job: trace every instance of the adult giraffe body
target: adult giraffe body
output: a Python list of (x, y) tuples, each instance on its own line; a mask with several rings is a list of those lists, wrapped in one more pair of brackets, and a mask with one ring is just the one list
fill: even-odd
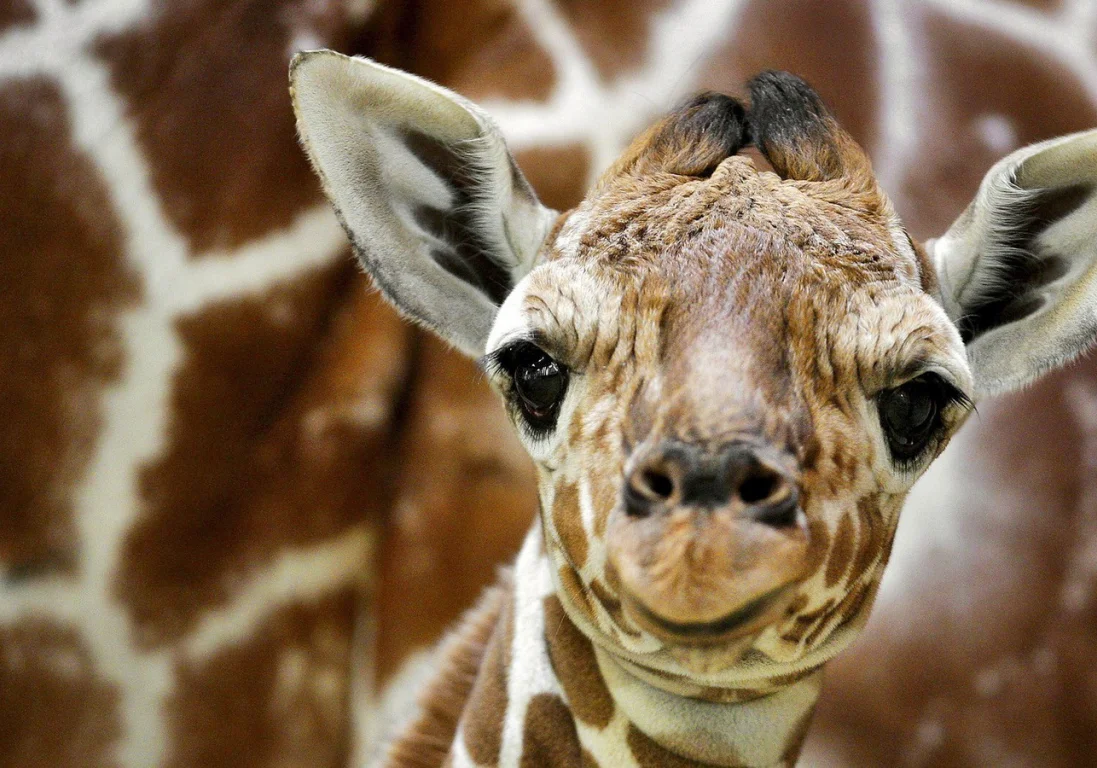
[[(639, 137), (578, 208), (560, 215), (538, 204), (487, 115), (455, 93), (372, 62), (320, 51), (298, 57), (291, 73), (302, 140), (365, 267), (394, 305), (470, 355), (480, 356), (538, 470), (542, 511), (509, 577), (472, 612), (444, 648), (435, 680), (385, 759), (389, 765), (788, 765), (795, 762), (820, 688), (823, 664), (851, 643), (869, 614), (906, 493), (981, 398), (1022, 385), (1083, 351), (1097, 332), (1092, 284), (1097, 132), (1074, 135), (1017, 151), (990, 170), (975, 201), (944, 237), (919, 248), (907, 235), (860, 148), (840, 129), (811, 89), (791, 74), (765, 73), (752, 80), (749, 110), (728, 96), (700, 96)], [(761, 171), (738, 150), (756, 144), (775, 172)]]

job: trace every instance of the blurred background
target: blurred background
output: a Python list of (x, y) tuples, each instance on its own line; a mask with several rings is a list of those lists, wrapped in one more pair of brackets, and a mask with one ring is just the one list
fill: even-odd
[[(787, 68), (811, 81), (870, 156), (915, 237), (943, 234), (995, 159), (1023, 144), (1097, 125), (1097, 4), (1086, 0), (600, 0), (0, 0), (0, 764), (3, 768), (350, 767), (367, 747), (391, 681), (421, 674), (426, 650), (513, 554), (536, 509), (531, 467), (474, 366), (393, 315), (361, 276), (295, 139), (285, 71), (293, 51), (324, 46), (369, 56), (438, 81), (480, 102), (496, 117), (528, 177), (548, 205), (568, 209), (627, 141), (674, 101), (700, 88), (735, 92), (760, 68)], [(918, 487), (905, 511), (882, 594), (863, 638), (832, 665), (803, 766), (1097, 766), (1097, 364), (1089, 359), (1013, 397), (984, 405)]]

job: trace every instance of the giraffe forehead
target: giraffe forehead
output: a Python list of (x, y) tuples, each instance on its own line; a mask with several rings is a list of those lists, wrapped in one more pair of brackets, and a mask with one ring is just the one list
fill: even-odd
[[(582, 212), (578, 221), (565, 223), (553, 257), (535, 271), (523, 293), (524, 314), (537, 329), (586, 364), (601, 345), (603, 358), (623, 357), (615, 347), (626, 345), (629, 360), (687, 363), (678, 368), (741, 366), (751, 360), (754, 376), (773, 378), (789, 371), (791, 357), (825, 355), (860, 365), (876, 365), (878, 356), (889, 356), (908, 334), (927, 343), (935, 338), (952, 343), (952, 327), (923, 288), (914, 251), (896, 249), (887, 228), (854, 228), (821, 234), (817, 228), (780, 233), (725, 219), (709, 221), (676, 239), (663, 238), (660, 229), (636, 216), (611, 233), (590, 223), (590, 212)], [(709, 361), (697, 355), (707, 350), (715, 358)]]
[(768, 242), (781, 243), (806, 258), (833, 267), (859, 266), (877, 275), (886, 270), (905, 278), (917, 277), (922, 267), (889, 203), (868, 210), (854, 202), (842, 185), (828, 182), (808, 182), (784, 179), (769, 171), (759, 172), (748, 157), (736, 156), (725, 159), (707, 179), (660, 173), (639, 177), (627, 175), (608, 180), (577, 210), (568, 214), (550, 251), (550, 257), (579, 257), (611, 263), (673, 252), (689, 255), (688, 244), (699, 239), (751, 240), (764, 251)]

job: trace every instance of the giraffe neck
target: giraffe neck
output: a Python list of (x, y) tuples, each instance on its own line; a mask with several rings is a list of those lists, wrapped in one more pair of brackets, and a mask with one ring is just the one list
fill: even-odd
[[(539, 522), (528, 536), (515, 567), (511, 625), (505, 629), (510, 662), (506, 673), (506, 705), (497, 764), (516, 767), (532, 757), (534, 764), (573, 765), (583, 760), (603, 766), (675, 765), (688, 766), (788, 766), (794, 762), (822, 683), (820, 671), (775, 692), (743, 703), (718, 703), (687, 697), (658, 688), (629, 671), (607, 649), (595, 648), (566, 615), (554, 590), (551, 561), (543, 549)], [(454, 745), (455, 765), (482, 763), (469, 753), (469, 724), (482, 719), (480, 714), (466, 710)]]

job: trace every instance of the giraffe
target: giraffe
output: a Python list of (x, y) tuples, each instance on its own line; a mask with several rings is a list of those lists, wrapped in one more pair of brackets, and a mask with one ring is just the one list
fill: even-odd
[[(431, 664), (429, 646), (516, 551), (534, 510), (533, 472), (475, 366), (426, 334), (403, 326), (362, 284), (294, 138), (283, 70), (295, 49), (325, 45), (380, 58), (476, 97), (493, 114), (542, 201), (563, 211), (577, 203), (587, 183), (654, 114), (693, 89), (726, 89), (764, 66), (806, 73), (865, 149), (914, 235), (943, 232), (995, 158), (1021, 145), (1097, 125), (1096, 9), (1089, 0), (652, 0), (582, 3), (565, 0), (377, 0), (196, 0), (182, 4), (138, 0), (14, 0), (0, 5), (0, 316), (0, 506), (0, 753), (11, 768), (153, 766), (345, 766), (356, 727), (370, 744), (378, 705), (401, 704), (407, 682)], [(1094, 368), (1090, 361), (983, 407), (913, 491), (873, 613), (856, 651), (833, 660), (803, 760), (812, 766), (1079, 764), (1096, 750), (1091, 664), (1095, 616)]]
[[(919, 246), (908, 234), (874, 177), (867, 157), (802, 79), (770, 70), (751, 79), (749, 104), (708, 92), (683, 105), (636, 139), (575, 210), (559, 213), (540, 204), (487, 113), (451, 90), (368, 60), (318, 50), (294, 57), (290, 83), (301, 140), (363, 265), (389, 302), (482, 364), (537, 469), (541, 511), (512, 568), (442, 646), (438, 670), (413, 717), (387, 751), (386, 765), (633, 765), (776, 766), (796, 763), (821, 689), (824, 664), (850, 645), (866, 622), (886, 565), (903, 501), (914, 483), (982, 398), (1019, 388), (1081, 354), (1094, 340), (1092, 222), (1097, 130), (1074, 134), (1014, 151), (991, 168), (971, 205), (943, 236)], [(765, 161), (740, 154), (751, 143)]]

